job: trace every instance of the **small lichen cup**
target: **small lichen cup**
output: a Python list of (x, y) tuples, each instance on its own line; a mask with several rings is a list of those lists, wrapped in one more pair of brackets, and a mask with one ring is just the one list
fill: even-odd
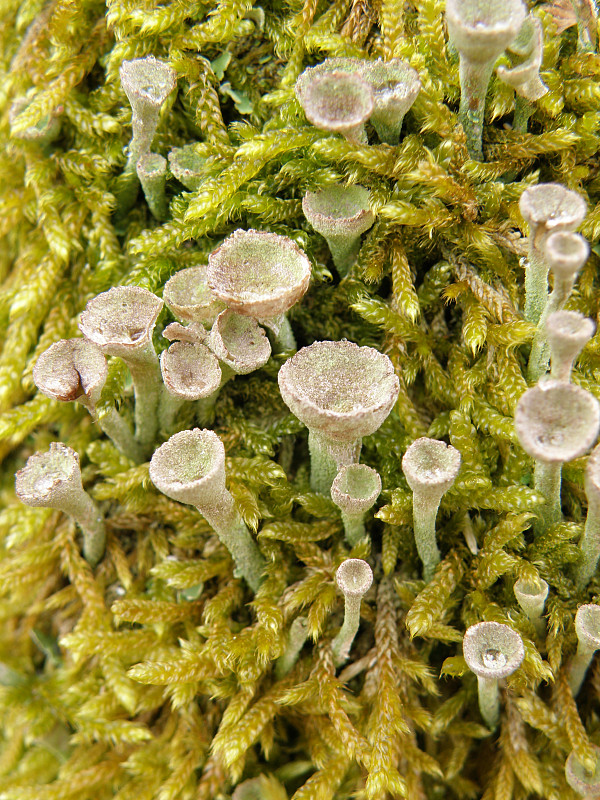
[(349, 464), (341, 467), (334, 480), (331, 487), (331, 495), (333, 502), (341, 509), (346, 539), (351, 546), (356, 545), (365, 534), (364, 518), (367, 511), (372, 507), (380, 493), (382, 486), (381, 477), (377, 471), (364, 464)]
[(160, 362), (161, 374), (166, 391), (161, 395), (160, 406), (160, 431), (168, 432), (172, 429), (177, 413), (185, 403), (207, 398), (217, 392), (221, 384), (222, 374), (217, 357), (203, 344), (177, 341), (170, 345), (168, 349), (161, 353)]
[(398, 145), (405, 113), (411, 108), (421, 89), (421, 83), (418, 73), (405, 60), (393, 58), (388, 61), (378, 59), (361, 62), (361, 74), (370, 85), (373, 93), (374, 108), (369, 120), (375, 129), (381, 142), (392, 145)]
[(311, 485), (313, 490), (329, 496), (332, 482), (340, 467), (358, 461), (363, 437), (375, 432), (390, 413), (399, 393), (399, 382), (390, 359), (373, 348), (360, 346), (345, 340), (338, 342), (322, 341), (301, 349), (280, 368), (278, 379), (282, 398), (295, 416), (309, 428), (309, 447), (311, 459)]
[(243, 577), (253, 590), (257, 591), (260, 585), (265, 562), (225, 485), (225, 451), (223, 443), (213, 431), (196, 429), (177, 432), (155, 451), (150, 462), (150, 477), (155, 486), (164, 494), (174, 500), (195, 506), (215, 531), (223, 544), (231, 554), (236, 565), (235, 574)]
[(99, 510), (89, 495), (83, 490), (78, 452), (60, 442), (53, 442), (46, 453), (36, 452), (30, 457), (23, 468), (16, 473), (15, 491), (20, 500), (28, 506), (53, 508), (70, 515), (80, 527), (83, 534), (83, 553), (86, 560), (94, 567), (104, 555), (106, 537), (104, 521)]
[(210, 328), (216, 318), (227, 306), (212, 293), (207, 281), (207, 265), (199, 265), (181, 270), (174, 274), (166, 283), (163, 290), (163, 299), (166, 305), (178, 319), (191, 322), (196, 322)]
[(585, 588), (595, 573), (600, 555), (600, 444), (594, 448), (587, 461), (584, 482), (588, 506), (585, 526), (583, 535), (579, 543), (579, 548), (581, 552), (581, 559), (575, 570), (576, 583), (579, 589)]
[(513, 129), (520, 132), (526, 132), (528, 121), (534, 109), (533, 102), (544, 96), (549, 90), (540, 78), (540, 72), (543, 56), (543, 29), (540, 21), (530, 13), (524, 21), (515, 40), (507, 48), (518, 62), (509, 67), (502, 65), (498, 67), (497, 74), (501, 81), (514, 88), (517, 96), (513, 121)]
[(478, 695), (480, 712), (485, 723), (492, 730), (496, 728), (499, 720), (499, 699), (498, 682), (516, 671), (522, 663), (525, 653), (521, 636), (507, 625), (495, 622), (482, 622), (468, 627), (463, 639), (463, 654), (469, 668), (478, 678)]
[(565, 775), (568, 785), (577, 793), (588, 800), (593, 800), (600, 796), (600, 747), (592, 744), (592, 748), (595, 756), (595, 761), (593, 769), (589, 769), (578, 760), (575, 751), (572, 751), (568, 757), (565, 764)]
[(122, 453), (138, 462), (143, 460), (143, 453), (126, 423), (113, 406), (99, 418), (97, 411), (97, 405), (108, 374), (106, 358), (100, 349), (94, 344), (84, 339), (61, 339), (42, 353), (34, 366), (33, 373), (34, 382), (40, 391), (47, 396), (62, 402), (76, 401), (85, 407), (104, 433), (108, 436)]
[(440, 553), (437, 545), (435, 527), (437, 513), (442, 497), (454, 483), (461, 466), (461, 456), (458, 450), (445, 442), (425, 437), (421, 437), (413, 442), (406, 451), (402, 460), (402, 468), (407, 481), (413, 493), (413, 525), (416, 547), (423, 566), (423, 577), (426, 582), (430, 581), (440, 560)]
[(560, 184), (554, 183), (542, 183), (524, 190), (519, 201), (519, 207), (522, 215), (529, 226), (529, 236), (528, 240), (529, 250), (525, 268), (525, 306), (524, 313), (525, 319), (537, 325), (540, 320), (548, 299), (548, 274), (550, 266), (543, 248), (546, 239), (551, 233), (561, 231), (573, 231), (582, 223), (587, 211), (587, 204), (582, 196)]
[(546, 337), (550, 351), (551, 365), (551, 377), (558, 380), (570, 381), (573, 366), (579, 355), (587, 343), (594, 335), (595, 327), (593, 320), (578, 312), (572, 311), (558, 311), (548, 315), (545, 323)]
[(118, 286), (98, 295), (90, 300), (80, 318), (79, 327), (84, 337), (99, 347), (105, 355), (121, 357), (130, 370), (135, 394), (135, 415), (136, 439), (142, 448), (147, 452), (154, 442), (158, 424), (158, 404), (161, 387), (161, 378), (158, 360), (152, 341), (154, 327), (164, 302), (144, 288), (132, 286)]
[(347, 659), (353, 642), (360, 625), (360, 611), (362, 598), (373, 584), (373, 573), (368, 563), (362, 559), (346, 559), (336, 570), (335, 580), (338, 587), (344, 595), (345, 601), (344, 619), (342, 627), (332, 642), (332, 648), (334, 663), (338, 666)]
[(132, 138), (129, 148), (128, 169), (134, 170), (141, 155), (149, 152), (158, 124), (159, 114), (163, 104), (176, 86), (176, 73), (168, 64), (151, 56), (123, 61), (120, 68), (121, 85), (132, 108)]
[(519, 0), (446, 0), (446, 19), (450, 39), (460, 56), (460, 76), (461, 94), (459, 118), (465, 132), (469, 154), (473, 159), (482, 160), (482, 139), (486, 93), (496, 59), (515, 38), (526, 16), (526, 6)]
[(345, 276), (355, 262), (360, 248), (360, 236), (374, 224), (375, 216), (369, 206), (369, 192), (362, 186), (354, 185), (352, 186), (333, 186), (314, 192), (306, 192), (302, 202), (304, 215), (313, 228), (326, 239), (336, 268), (341, 277)]
[(536, 490), (546, 498), (546, 504), (539, 510), (539, 518), (533, 527), (537, 534), (541, 533), (561, 520), (561, 472), (562, 464), (583, 455), (596, 440), (600, 427), (600, 406), (592, 394), (579, 387), (563, 381), (548, 379), (542, 381), (521, 396), (515, 410), (514, 424), (519, 441), (525, 452), (535, 459), (534, 484)]
[(521, 578), (514, 583), (513, 590), (518, 603), (534, 626), (537, 634), (541, 638), (545, 637), (546, 629), (546, 624), (542, 616), (549, 589), (548, 583), (544, 579), (530, 580)]
[(171, 172), (175, 178), (191, 191), (197, 190), (202, 182), (203, 178), (203, 174), (202, 169), (207, 159), (196, 154), (195, 145), (191, 144), (182, 147), (172, 148), (168, 155), (168, 161)]
[(232, 234), (209, 256), (207, 274), (208, 284), (214, 295), (224, 302), (229, 309), (243, 315), (250, 316), (274, 332), (276, 347), (284, 350), (296, 348), (296, 343), (286, 313), (305, 293), (309, 286), (311, 271), (310, 262), (305, 254), (290, 238), (264, 231), (238, 229)]
[(369, 84), (360, 74), (347, 72), (341, 71), (329, 71), (317, 74), (308, 83), (296, 83), (296, 93), (308, 120), (320, 129), (342, 134), (350, 142), (356, 144), (367, 144), (367, 139), (364, 124), (371, 114), (374, 107), (373, 93)]
[(576, 697), (580, 689), (595, 652), (600, 648), (600, 606), (593, 604), (584, 604), (579, 607), (575, 616), (575, 626), (578, 642), (578, 648), (568, 667), (568, 680), (573, 696)]

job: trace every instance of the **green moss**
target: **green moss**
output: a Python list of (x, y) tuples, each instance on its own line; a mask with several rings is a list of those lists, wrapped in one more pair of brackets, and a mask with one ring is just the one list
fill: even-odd
[[(545, 28), (543, 79), (550, 91), (536, 103), (526, 134), (510, 128), (516, 103), (512, 90), (493, 77), (487, 99), (483, 162), (470, 161), (458, 115), (458, 60), (447, 43), (440, 0), (333, 2), (267, 0), (260, 9), (247, 0), (145, 2), (5, 0), (0, 5), (0, 459), (0, 796), (5, 800), (188, 800), (330, 800), (402, 798), (475, 800), (575, 799), (563, 776), (569, 752), (588, 765), (600, 740), (596, 701), (597, 670), (574, 702), (565, 670), (575, 650), (574, 613), (600, 591), (598, 579), (578, 591), (573, 577), (586, 510), (582, 458), (564, 467), (563, 521), (533, 540), (532, 523), (543, 499), (533, 489), (532, 465), (517, 443), (512, 416), (526, 385), (526, 362), (535, 328), (524, 320), (522, 190), (540, 181), (557, 181), (586, 196), (590, 210), (580, 230), (593, 247), (568, 306), (598, 320), (600, 211), (600, 58), (577, 50), (576, 26), (559, 34), (545, 5), (529, 2)], [(158, 294), (175, 271), (200, 264), (237, 227), (288, 235), (307, 253), (313, 268), (310, 290), (288, 316), (300, 348), (316, 340), (345, 338), (389, 354), (402, 384), (395, 409), (378, 432), (364, 439), (362, 460), (383, 476), (379, 509), (366, 515), (366, 536), (349, 551), (338, 510), (328, 498), (310, 492), (306, 431), (280, 400), (276, 373), (289, 353), (274, 355), (263, 369), (223, 386), (211, 426), (226, 445), (229, 489), (268, 563), (257, 595), (233, 575), (232, 560), (198, 512), (158, 494), (144, 465), (136, 466), (120, 455), (86, 414), (36, 394), (31, 375), (36, 358), (55, 340), (77, 334), (77, 316), (91, 297), (118, 284), (143, 286)], [(407, 59), (423, 82), (397, 147), (381, 144), (370, 127), (370, 145), (355, 145), (308, 124), (292, 89), (303, 68), (334, 56)], [(116, 213), (131, 132), (131, 110), (118, 81), (121, 61), (151, 54), (171, 64), (179, 82), (162, 111), (152, 150), (162, 156), (193, 143), (196, 191), (167, 180), (168, 218), (159, 225), (140, 192), (130, 212)], [(76, 527), (64, 514), (21, 506), (14, 494), (14, 473), (34, 450), (44, 450), (61, 440), (80, 453), (85, 487), (104, 511), (108, 537), (106, 555), (93, 572), (82, 557)], [(425, 587), (411, 529), (411, 497), (399, 463), (409, 443), (423, 435), (447, 439), (462, 453), (463, 470), (441, 504), (436, 530), (443, 561)], [(301, 197), (340, 182), (367, 188), (377, 217), (348, 276), (340, 281), (323, 238), (303, 219)], [(494, 735), (481, 723), (475, 680), (460, 654), (464, 630), (482, 619), (510, 624), (524, 638), (525, 660), (501, 694), (501, 722)], [(375, 584), (362, 603), (362, 623), (345, 666), (336, 672), (330, 646), (343, 621), (343, 599), (333, 584), (336, 567), (349, 555), (374, 565)], [(545, 642), (517, 604), (512, 586), (539, 576), (550, 584)], [(126, 370), (114, 360), (102, 401), (133, 419), (133, 402)], [(290, 624), (305, 615), (309, 636), (292, 671), (278, 679), (273, 665), (286, 649)], [(573, 381), (600, 397), (600, 334), (584, 348)], [(52, 118), (61, 124), (57, 139), (40, 144), (17, 135)], [(163, 350), (162, 329), (172, 318), (164, 311), (154, 341)], [(10, 130), (8, 109), (26, 99)]]

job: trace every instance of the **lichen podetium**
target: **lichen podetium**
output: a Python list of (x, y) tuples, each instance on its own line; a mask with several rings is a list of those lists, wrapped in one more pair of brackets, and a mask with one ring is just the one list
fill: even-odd
[[(581, 414), (544, 406), (544, 439), (564, 412), (569, 457), (547, 465), (534, 446), (521, 447), (514, 424), (520, 399), (547, 386), (546, 366), (572, 392), (600, 400), (600, 187), (600, 69), (593, 0), (562, 4), (515, 0), (289, 0), (128, 1), (18, 0), (0, 4), (0, 460), (0, 797), (4, 800), (452, 800), (574, 797), (594, 784), (598, 766), (597, 654), (578, 644), (579, 621), (598, 607), (597, 426), (581, 443)], [(424, 568), (414, 534), (423, 524), (401, 461), (419, 439), (458, 454), (460, 469), (428, 517), (429, 564)], [(39, 462), (41, 487), (54, 480), (39, 456), (67, 447), (81, 466), (80, 516), (23, 503), (15, 492), (15, 473)], [(556, 231), (589, 242), (590, 254), (562, 293), (547, 262)], [(333, 127), (302, 107), (297, 91), (320, 75), (348, 90), (342, 104), (315, 81), (321, 112), (341, 112)], [(469, 631), (482, 622), (507, 634), (483, 649), (494, 680), (470, 671)], [(338, 567), (358, 563), (373, 582), (359, 602), (335, 583)], [(575, 349), (557, 341), (553, 313), (563, 306), (585, 331)], [(110, 290), (131, 300), (90, 330), (88, 309)], [(216, 449), (215, 464), (174, 445), (196, 428)], [(248, 237), (230, 273), (222, 263), (233, 243)], [(142, 79), (132, 92), (125, 66), (142, 60)], [(141, 340), (144, 360), (127, 366), (123, 356)], [(374, 487), (343, 479), (351, 471), (371, 476)], [(98, 352), (109, 332), (119, 340)], [(287, 380), (298, 363), (302, 380)]]

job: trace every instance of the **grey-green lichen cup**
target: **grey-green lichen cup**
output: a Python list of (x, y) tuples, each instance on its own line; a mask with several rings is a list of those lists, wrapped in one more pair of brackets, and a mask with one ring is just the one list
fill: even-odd
[(333, 479), (341, 466), (358, 462), (363, 437), (375, 432), (388, 416), (398, 396), (399, 382), (390, 359), (373, 348), (360, 346), (345, 340), (337, 342), (321, 341), (301, 349), (281, 367), (278, 377), (282, 398), (293, 414), (309, 428), (309, 446), (311, 457), (311, 485), (313, 490), (329, 495)]
[(366, 513), (374, 504), (381, 491), (382, 485), (381, 478), (378, 472), (365, 464), (351, 464), (342, 466), (332, 483), (331, 490), (331, 496), (333, 501), (341, 510), (346, 539), (351, 546), (356, 545), (365, 534), (364, 518)]
[(344, 560), (336, 572), (335, 579), (338, 587), (344, 595), (345, 600), (344, 621), (341, 629), (332, 642), (332, 650), (335, 664), (340, 665), (347, 659), (353, 642), (360, 625), (360, 611), (362, 598), (373, 584), (373, 573), (371, 567), (365, 560), (353, 558)]
[(236, 507), (232, 496), (226, 488), (225, 463), (225, 448), (214, 431), (195, 429), (178, 432), (154, 452), (150, 464), (150, 477), (154, 484), (163, 494), (177, 501), (195, 506), (215, 531), (221, 541), (231, 554), (236, 565), (235, 574), (244, 577), (250, 587), (255, 591), (259, 588), (265, 563), (258, 547)]
[(516, 671), (523, 661), (525, 653), (523, 642), (520, 635), (506, 624), (489, 621), (469, 626), (463, 638), (463, 654), (469, 668), (477, 677), (480, 712), (485, 723), (492, 729), (496, 729), (499, 719), (499, 699), (498, 682)]
[(521, 396), (515, 410), (514, 424), (519, 441), (525, 452), (535, 459), (534, 481), (536, 490), (546, 498), (546, 504), (539, 510), (539, 518), (534, 527), (538, 535), (561, 520), (561, 474), (562, 464), (583, 455), (596, 440), (600, 427), (600, 406), (593, 395), (580, 387), (563, 381), (548, 379), (542, 381)]
[(163, 290), (163, 299), (166, 305), (178, 319), (191, 322), (197, 322), (209, 327), (213, 324), (218, 314), (226, 308), (225, 303), (214, 295), (207, 282), (207, 265), (198, 265), (181, 270), (174, 274), (166, 283)]
[(436, 539), (435, 522), (441, 499), (455, 481), (461, 466), (461, 456), (458, 450), (445, 442), (425, 437), (421, 437), (413, 442), (406, 451), (402, 460), (402, 469), (413, 494), (413, 526), (416, 546), (423, 565), (423, 577), (426, 582), (430, 581), (440, 560), (440, 554)]
[(579, 606), (575, 618), (575, 626), (578, 642), (577, 652), (570, 662), (568, 669), (568, 680), (573, 696), (577, 696), (595, 652), (600, 648), (600, 606), (591, 603)]
[(207, 278), (208, 284), (214, 295), (225, 303), (227, 307), (236, 313), (252, 317), (272, 330), (275, 335), (275, 345), (281, 349), (296, 349), (296, 344), (286, 313), (306, 292), (310, 283), (311, 264), (304, 252), (288, 237), (264, 231), (238, 229), (210, 254), (208, 261)]
[(335, 265), (341, 277), (345, 276), (355, 262), (360, 248), (360, 236), (374, 224), (375, 216), (369, 206), (370, 193), (362, 186), (353, 185), (351, 186), (333, 186), (314, 192), (306, 192), (302, 202), (304, 215), (313, 228), (326, 239)]
[(308, 120), (320, 129), (342, 134), (348, 141), (357, 144), (366, 144), (367, 140), (364, 125), (374, 109), (373, 93), (368, 83), (360, 74), (341, 71), (328, 71), (317, 75), (309, 82), (296, 85), (296, 93)]
[(68, 514), (81, 528), (83, 535), (83, 554), (87, 561), (94, 567), (104, 555), (106, 537), (104, 521), (98, 508), (83, 488), (78, 452), (60, 442), (53, 442), (47, 452), (35, 452), (28, 460), (25, 466), (16, 473), (15, 491), (20, 500), (28, 506), (53, 508)]
[(569, 785), (575, 792), (588, 800), (593, 800), (600, 796), (600, 747), (592, 744), (595, 760), (593, 769), (589, 768), (578, 760), (576, 753), (573, 750), (569, 755), (565, 764), (565, 774), (566, 780)]

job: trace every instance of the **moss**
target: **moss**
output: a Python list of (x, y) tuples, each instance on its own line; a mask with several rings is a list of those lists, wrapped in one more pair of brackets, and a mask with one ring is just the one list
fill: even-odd
[[(560, 183), (584, 195), (590, 209), (580, 229), (593, 248), (567, 307), (598, 320), (600, 211), (600, 58), (577, 50), (577, 27), (560, 32), (544, 4), (528, 3), (544, 27), (543, 79), (550, 91), (535, 103), (527, 133), (512, 129), (515, 92), (494, 77), (488, 91), (481, 163), (470, 160), (459, 119), (458, 59), (447, 43), (440, 0), (265, 1), (259, 9), (246, 0), (101, 3), (97, 0), (5, 0), (0, 5), (0, 238), (0, 794), (4, 800), (190, 800), (401, 798), (470, 800), (575, 799), (563, 772), (570, 751), (581, 765), (593, 764), (600, 735), (597, 712), (598, 672), (594, 667), (574, 703), (566, 669), (576, 649), (574, 612), (600, 592), (598, 578), (577, 589), (573, 577), (586, 510), (583, 457), (563, 469), (562, 521), (533, 540), (532, 524), (543, 500), (533, 488), (533, 466), (516, 441), (512, 414), (526, 386), (526, 364), (535, 327), (523, 319), (525, 226), (518, 207), (523, 190), (541, 181)], [(313, 263), (310, 290), (288, 316), (299, 346), (342, 337), (389, 354), (401, 382), (393, 414), (363, 444), (362, 460), (381, 474), (383, 487), (378, 509), (366, 515), (366, 536), (349, 549), (338, 509), (329, 498), (310, 492), (307, 433), (280, 399), (276, 373), (290, 353), (275, 354), (263, 368), (223, 386), (210, 425), (226, 445), (228, 487), (268, 566), (257, 594), (233, 574), (232, 560), (200, 513), (157, 493), (147, 469), (123, 457), (82, 409), (37, 395), (31, 373), (38, 356), (56, 340), (77, 335), (77, 318), (90, 298), (118, 284), (141, 286), (159, 294), (173, 273), (200, 264), (236, 228), (265, 230), (292, 238)], [(404, 58), (418, 72), (422, 85), (396, 148), (382, 143), (368, 124), (369, 145), (352, 143), (309, 125), (293, 92), (298, 74), (327, 57)], [(130, 211), (117, 209), (131, 132), (131, 109), (118, 82), (121, 62), (152, 54), (176, 69), (179, 84), (162, 109), (152, 150), (160, 155), (194, 144), (195, 191), (171, 177), (167, 182), (168, 219), (156, 222), (140, 190)], [(80, 453), (84, 485), (106, 516), (108, 551), (94, 571), (83, 558), (76, 526), (59, 512), (22, 506), (14, 495), (14, 475), (34, 450), (44, 450), (60, 440)], [(450, 441), (462, 454), (463, 470), (441, 504), (436, 530), (442, 561), (426, 586), (411, 531), (411, 497), (400, 463), (408, 444), (421, 435)], [(349, 274), (341, 281), (324, 240), (302, 215), (302, 195), (338, 184), (367, 188), (377, 217)], [(476, 681), (460, 655), (464, 631), (481, 620), (510, 624), (523, 638), (526, 658), (502, 691), (499, 729), (491, 734), (479, 716)], [(336, 671), (330, 647), (343, 621), (343, 598), (334, 586), (335, 569), (347, 557), (366, 559), (374, 566), (374, 586), (362, 601), (362, 623), (345, 665)], [(515, 601), (514, 582), (547, 581), (547, 637), (541, 637)], [(126, 371), (113, 359), (101, 402), (133, 420), (133, 401)], [(573, 372), (574, 381), (600, 398), (600, 334), (588, 342)], [(293, 668), (281, 678), (273, 667), (287, 647), (290, 625), (304, 615), (309, 636)], [(50, 121), (61, 128), (53, 141), (29, 141), (18, 133)], [(174, 318), (164, 310), (153, 340), (158, 351), (167, 347), (160, 332)]]

